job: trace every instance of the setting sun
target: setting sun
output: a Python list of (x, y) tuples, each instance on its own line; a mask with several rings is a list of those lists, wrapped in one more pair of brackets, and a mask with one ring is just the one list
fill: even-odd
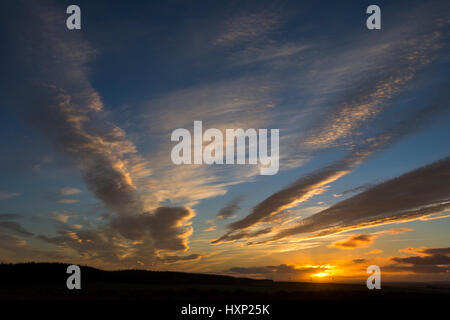
[(323, 277), (329, 275), (328, 273), (321, 272), (316, 274), (312, 275), (315, 277)]

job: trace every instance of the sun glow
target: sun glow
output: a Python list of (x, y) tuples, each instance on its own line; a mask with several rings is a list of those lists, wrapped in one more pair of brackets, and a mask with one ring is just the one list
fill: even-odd
[(323, 272), (319, 272), (321, 273), (313, 274), (314, 277), (324, 277), (329, 275), (330, 274)]

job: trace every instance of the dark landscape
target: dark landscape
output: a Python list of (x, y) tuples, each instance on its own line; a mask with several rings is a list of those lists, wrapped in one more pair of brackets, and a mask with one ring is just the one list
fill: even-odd
[(66, 286), (66, 279), (70, 275), (66, 274), (67, 264), (51, 263), (26, 263), (22, 264), (0, 264), (0, 299), (5, 300), (113, 300), (117, 299), (167, 301), (185, 301), (189, 300), (205, 302), (228, 301), (268, 301), (359, 300), (450, 300), (450, 284), (446, 283), (384, 283), (381, 290), (368, 290), (365, 283), (357, 284), (290, 282), (277, 282), (270, 280), (259, 280), (218, 275), (137, 270), (105, 271), (85, 266), (81, 267), (81, 278), (82, 286), (81, 290), (68, 290)]

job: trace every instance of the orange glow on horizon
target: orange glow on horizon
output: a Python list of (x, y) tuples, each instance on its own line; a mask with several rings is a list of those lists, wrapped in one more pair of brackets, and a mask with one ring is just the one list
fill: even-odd
[(321, 273), (313, 274), (314, 277), (322, 277), (329, 276), (330, 274), (323, 272), (319, 272)]

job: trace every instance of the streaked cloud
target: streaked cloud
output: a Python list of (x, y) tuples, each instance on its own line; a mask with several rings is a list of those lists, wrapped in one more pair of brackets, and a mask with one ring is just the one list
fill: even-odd
[(435, 254), (439, 254), (448, 255), (450, 254), (450, 247), (446, 248), (433, 248), (421, 247), (419, 248), (410, 247), (403, 249), (399, 250), (399, 252), (401, 252), (418, 255), (423, 256)]
[[(320, 212), (302, 220), (294, 227), (279, 232), (273, 239), (280, 239), (286, 237), (308, 233), (313, 233), (318, 236), (347, 230), (392, 223), (399, 223), (424, 218), (433, 215), (442, 213), (450, 209), (450, 179), (445, 178), (450, 176), (450, 158), (446, 158), (404, 174), (373, 187), (368, 190), (336, 204)], [(441, 183), (435, 184), (438, 179)]]
[(61, 199), (57, 201), (60, 203), (69, 204), (71, 204), (76, 203), (80, 201), (76, 199)]
[[(258, 128), (267, 125), (271, 110), (276, 102), (276, 98), (273, 94), (274, 88), (271, 81), (251, 76), (246, 76), (189, 87), (174, 91), (155, 99), (148, 101), (144, 104), (144, 114), (141, 116), (146, 123), (150, 123), (149, 129), (160, 134), (164, 132), (168, 133), (177, 128), (192, 128), (194, 121), (201, 119), (205, 128), (215, 128), (222, 130), (229, 128)], [(183, 117), (178, 116), (182, 110)]]
[(237, 197), (235, 198), (234, 198), (230, 201), (221, 209), (217, 215), (217, 218), (220, 219), (227, 219), (234, 215), (239, 209), (239, 205), (242, 200), (242, 197)]
[(331, 244), (330, 247), (335, 247), (341, 249), (351, 249), (362, 248), (367, 247), (373, 244), (375, 239), (382, 235), (387, 234), (398, 234), (409, 231), (412, 231), (412, 229), (406, 228), (399, 229), (395, 229), (387, 230), (371, 234), (359, 234), (350, 236), (345, 239), (337, 241)]
[(348, 194), (360, 192), (368, 189), (376, 185), (373, 183), (369, 183), (364, 185), (358, 186), (354, 188), (346, 190), (338, 194), (333, 194), (334, 197), (337, 198)]
[(0, 200), (5, 200), (11, 198), (16, 197), (20, 195), (19, 193), (7, 192), (0, 192)]
[[(354, 138), (363, 131), (360, 127), (371, 122), (384, 111), (393, 107), (392, 100), (398, 94), (409, 89), (408, 84), (412, 82), (426, 65), (431, 63), (439, 54), (444, 54), (442, 50), (445, 45), (444, 31), (446, 23), (439, 22), (440, 15), (425, 6), (419, 6), (411, 9), (407, 15), (400, 15), (397, 22), (378, 39), (364, 37), (357, 46), (350, 46), (340, 52), (331, 59), (324, 59), (317, 63), (323, 68), (312, 73), (317, 82), (312, 90), (318, 90), (323, 95), (331, 95), (333, 101), (327, 100), (329, 106), (326, 110), (326, 116), (318, 119), (314, 127), (305, 135), (300, 144), (304, 148), (327, 148), (346, 143), (351, 143)], [(405, 25), (415, 26), (413, 21), (424, 14), (429, 18), (424, 25), (405, 29)]]
[(201, 257), (201, 255), (197, 254), (190, 254), (192, 255), (183, 256), (171, 255), (167, 255), (159, 258), (159, 262), (160, 261), (164, 263), (174, 263), (186, 261), (195, 261), (200, 259)]
[[(87, 76), (87, 65), (98, 53), (77, 33), (69, 33), (64, 29), (56, 26), (63, 25), (66, 18), (65, 11), (46, 5), (28, 3), (31, 7), (27, 16), (27, 29), (33, 36), (19, 39), (18, 50), (28, 47), (42, 48), (39, 53), (28, 56), (22, 67), (25, 74), (40, 73), (41, 83), (22, 83), (19, 91), (26, 90), (30, 93), (24, 102), (28, 123), (44, 135), (57, 151), (68, 157), (80, 171), (87, 187), (115, 216), (110, 223), (119, 231), (134, 240), (140, 240), (144, 237), (153, 244), (156, 249), (175, 250), (187, 250), (188, 236), (192, 233), (192, 227), (186, 227), (187, 221), (195, 215), (189, 208), (177, 208), (161, 207), (154, 209), (149, 213), (142, 198), (146, 190), (139, 187), (142, 180), (151, 174), (148, 163), (139, 153), (136, 146), (127, 136), (124, 130), (111, 122), (99, 94), (92, 86)], [(76, 239), (80, 232), (64, 230), (59, 238), (46, 237), (47, 241), (58, 243), (68, 237), (77, 243), (73, 249), (83, 252), (82, 245), (91, 246), (89, 239)], [(73, 188), (64, 188), (59, 190), (60, 194), (65, 196), (77, 194), (80, 190)], [(61, 199), (62, 203), (73, 203), (73, 199)], [(92, 231), (87, 230), (80, 233), (85, 235)]]
[(419, 251), (422, 256), (394, 257), (393, 256), (390, 260), (396, 263), (383, 267), (383, 269), (390, 272), (401, 272), (424, 273), (446, 273), (450, 272), (450, 248), (426, 248)]
[(82, 191), (77, 188), (67, 187), (63, 187), (65, 188), (60, 188), (58, 191), (59, 194), (64, 196), (71, 195), (79, 194)]
[(19, 249), (22, 249), (27, 246), (27, 242), (19, 237), (14, 235), (2, 234), (0, 232), (0, 240), (2, 244), (0, 250), (11, 251), (15, 251)]
[(53, 219), (59, 222), (64, 224), (68, 222), (69, 218), (73, 216), (74, 215), (68, 212), (52, 212), (51, 217)]
[(365, 259), (360, 258), (352, 260), (353, 263), (356, 264), (367, 263), (367, 260)]
[(376, 236), (377, 235), (364, 234), (360, 234), (358, 235), (350, 236), (350, 237), (344, 240), (338, 241), (333, 243), (332, 246), (339, 248), (346, 249), (353, 249), (362, 247), (366, 247), (372, 244), (373, 240)]
[(25, 229), (22, 225), (17, 222), (13, 221), (0, 221), (0, 229), (4, 230), (5, 231), (11, 231), (18, 234), (26, 236), (33, 236), (33, 233), (32, 233)]
[(233, 62), (231, 62), (235, 65), (240, 65), (258, 63), (268, 63), (279, 64), (286, 60), (286, 64), (290, 63), (292, 58), (300, 55), (311, 48), (311, 45), (307, 44), (297, 43), (288, 43), (286, 44), (266, 44), (258, 46), (250, 46), (241, 51), (239, 51), (232, 56)]
[(208, 232), (210, 232), (216, 230), (216, 226), (214, 225), (210, 225), (212, 226), (205, 227), (203, 230), (203, 231)]
[(260, 10), (256, 12), (252, 12), (242, 11), (235, 14), (226, 21), (217, 37), (213, 43), (216, 45), (225, 46), (229, 46), (244, 42), (258, 41), (279, 26), (281, 22), (279, 14), (275, 11), (271, 10)]
[(186, 251), (188, 248), (188, 237), (193, 233), (193, 228), (189, 225), (192, 224), (188, 221), (196, 215), (191, 209), (182, 207), (160, 207), (151, 213), (144, 213), (137, 215), (121, 216), (117, 217), (111, 221), (111, 225), (114, 229), (119, 231), (122, 235), (129, 239), (136, 240), (143, 240), (146, 236), (150, 236), (153, 241), (154, 248), (158, 250), (181, 250)]
[[(242, 219), (229, 225), (229, 231), (222, 237), (213, 242), (218, 243), (226, 241), (230, 241), (230, 235), (237, 230), (249, 228), (265, 219), (269, 218), (279, 213), (326, 191), (326, 186), (352, 171), (357, 166), (373, 154), (381, 150), (388, 148), (402, 138), (421, 129), (432, 121), (436, 117), (445, 112), (448, 108), (444, 101), (448, 95), (448, 91), (443, 91), (435, 99), (430, 101), (426, 107), (423, 107), (409, 115), (406, 119), (395, 124), (377, 135), (362, 140), (352, 151), (347, 157), (315, 171), (299, 179), (288, 186), (273, 194), (261, 202), (253, 208), (251, 213)], [(235, 235), (232, 239), (237, 239)], [(423, 209), (426, 211), (430, 209)]]

